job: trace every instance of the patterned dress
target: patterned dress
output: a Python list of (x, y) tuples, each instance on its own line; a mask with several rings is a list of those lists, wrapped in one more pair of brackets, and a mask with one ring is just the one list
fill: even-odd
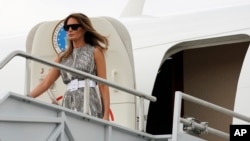
[[(88, 44), (87, 43), (84, 47), (76, 48), (73, 49), (73, 51), (72, 56), (71, 56), (66, 59), (62, 60), (61, 64), (89, 73), (93, 75), (96, 75), (96, 68), (94, 58), (94, 47)], [(84, 86), (73, 91), (67, 90), (65, 91), (63, 102), (63, 106), (76, 111), (83, 112), (84, 108), (83, 109), (84, 101)], [(90, 92), (89, 97), (89, 109), (90, 115), (97, 117), (102, 118), (103, 114), (102, 110), (102, 106), (99, 94), (96, 89), (95, 87), (90, 87), (89, 92)], [(61, 70), (61, 76), (64, 83), (65, 84), (67, 84), (76, 79), (80, 80), (84, 80), (86, 78), (83, 76), (77, 76), (79, 75), (69, 73), (65, 71)]]

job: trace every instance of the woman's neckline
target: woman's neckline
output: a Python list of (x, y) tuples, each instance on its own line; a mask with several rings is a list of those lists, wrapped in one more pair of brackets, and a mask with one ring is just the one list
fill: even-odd
[(79, 49), (84, 47), (88, 45), (86, 43), (85, 45), (77, 47), (72, 48), (74, 49)]

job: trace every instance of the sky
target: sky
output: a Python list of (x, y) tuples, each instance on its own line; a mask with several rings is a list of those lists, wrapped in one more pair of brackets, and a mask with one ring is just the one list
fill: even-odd
[[(56, 0), (24, 0), (0, 0), (0, 20), (1, 18), (0, 27), (0, 62), (7, 55), (11, 52), (15, 50), (21, 50), (25, 51), (26, 36), (27, 36), (32, 27), (41, 22), (62, 19), (69, 14), (73, 12), (80, 12), (84, 13), (90, 17), (103, 16), (107, 16), (114, 17), (119, 19), (122, 12), (129, 0)], [(148, 15), (158, 17), (162, 17), (168, 15), (182, 13), (192, 12), (209, 9), (223, 7), (240, 4), (249, 3), (249, 0), (145, 0), (144, 7), (142, 13), (144, 15)], [(0, 71), (0, 97), (4, 95), (8, 91), (13, 91), (19, 93), (23, 93), (24, 89), (24, 72), (25, 60), (22, 58), (16, 58), (2, 69)], [(139, 2), (143, 0), (136, 0), (136, 2)], [(131, 1), (135, 2), (135, 0)]]
[[(42, 21), (61, 19), (67, 15), (72, 12), (82, 12), (90, 16), (104, 16), (119, 17), (123, 9), (126, 5), (129, 0), (74, 0), (73, 2), (69, 0), (43, 0), (39, 1), (35, 0), (25, 0), (25, 2), (21, 0), (0, 0), (0, 15), (1, 21), (0, 32), (0, 37), (4, 36), (6, 37), (11, 36), (18, 33), (23, 34), (32, 27), (36, 24)], [(203, 9), (211, 9), (209, 8), (228, 6), (234, 4), (239, 4), (248, 2), (248, 0), (173, 0), (145, 0), (143, 14), (147, 15), (160, 16), (164, 16), (170, 14), (181, 13), (200, 10)], [(135, 0), (140, 1), (142, 0)], [(12, 28), (5, 28), (10, 27)]]

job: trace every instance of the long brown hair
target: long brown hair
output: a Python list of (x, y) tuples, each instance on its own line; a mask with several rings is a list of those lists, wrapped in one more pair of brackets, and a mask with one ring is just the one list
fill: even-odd
[[(89, 18), (85, 15), (81, 13), (72, 13), (64, 19), (64, 25), (66, 25), (69, 19), (69, 18), (73, 18), (77, 20), (82, 26), (85, 31), (84, 39), (83, 40), (87, 43), (95, 47), (97, 46), (101, 47), (101, 48), (103, 51), (108, 49), (108, 45), (109, 43), (107, 37), (102, 35), (96, 31), (92, 25), (92, 24)], [(69, 57), (72, 53), (73, 49), (73, 42), (68, 40), (68, 46), (65, 52), (62, 53), (59, 58), (60, 58), (60, 62), (63, 58), (65, 58)]]

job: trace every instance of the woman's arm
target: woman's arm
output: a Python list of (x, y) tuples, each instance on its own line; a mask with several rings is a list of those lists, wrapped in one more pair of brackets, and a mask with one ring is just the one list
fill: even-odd
[[(94, 52), (94, 56), (97, 70), (97, 76), (102, 78), (105, 79), (106, 79), (106, 64), (104, 55), (102, 51), (99, 47), (96, 47)], [(101, 95), (103, 107), (104, 113), (103, 119), (108, 120), (109, 120), (109, 114), (110, 104), (110, 100), (109, 89), (107, 85), (100, 83), (99, 84), (99, 88)]]
[[(46, 76), (44, 80), (43, 80), (32, 90), (28, 96), (32, 97), (34, 98), (39, 96), (43, 93), (50, 88), (50, 85), (51, 87), (60, 75), (60, 70), (56, 68), (52, 68)], [(59, 58), (57, 58), (56, 57), (55, 62), (59, 62)]]

